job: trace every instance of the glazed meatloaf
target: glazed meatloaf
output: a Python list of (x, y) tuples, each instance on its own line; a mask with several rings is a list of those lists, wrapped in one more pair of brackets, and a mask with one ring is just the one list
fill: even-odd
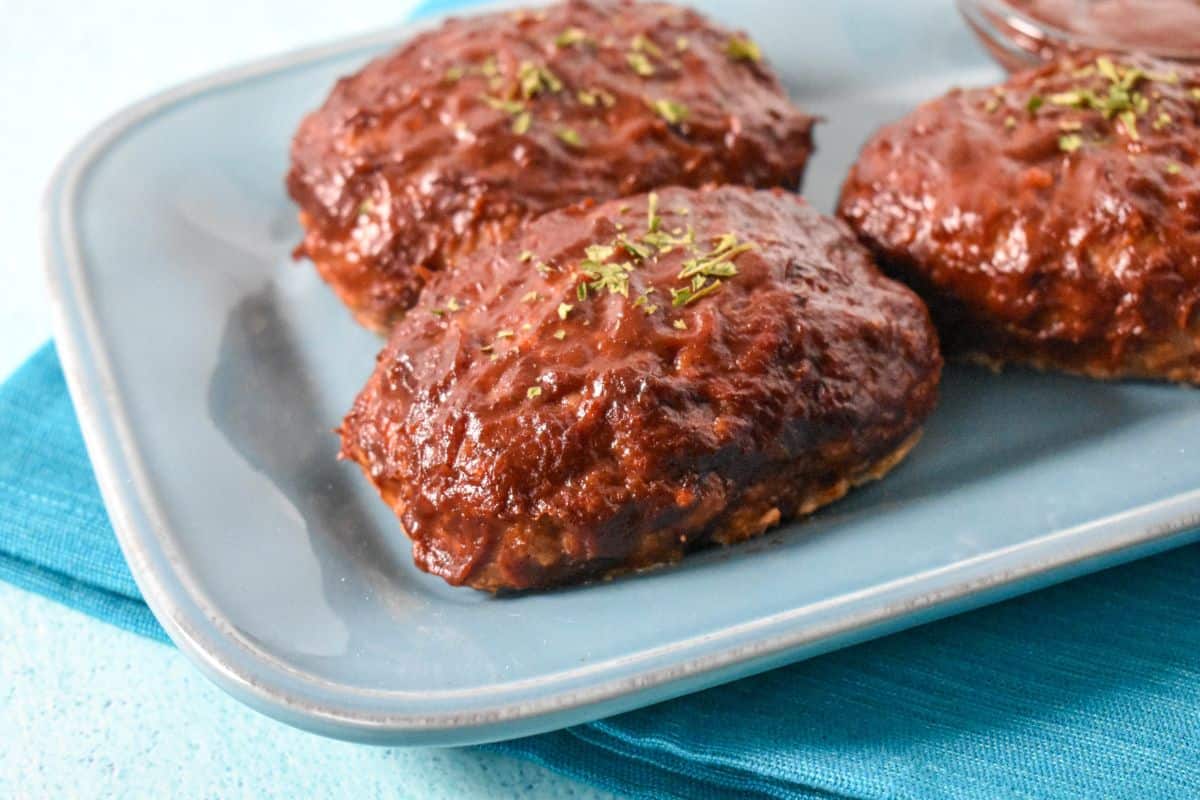
[(1105, 378), (1143, 377), (1200, 383), (1200, 162), (1200, 72), (1143, 58), (1089, 54), (1020, 74), (996, 87), (953, 91), (880, 131), (866, 146), (844, 185), (839, 211), (877, 255), (885, 269), (909, 282), (929, 302), (947, 354), (998, 366), (1011, 362)]
[(300, 207), (305, 236), (296, 253), (308, 257), (362, 324), (385, 331), (415, 302), (426, 279), (477, 246), (502, 242), (526, 218), (586, 199), (605, 200), (669, 184), (695, 186), (711, 183), (798, 187), (810, 149), (813, 119), (794, 108), (753, 42), (686, 9), (659, 3), (635, 4), (613, 0), (575, 0), (541, 9), (452, 20), (338, 82), (323, 106), (303, 120), (294, 140), (287, 188)]
[(412, 537), (417, 565), (451, 582), (494, 591), (546, 587), (669, 562), (706, 543), (734, 543), (837, 499), (855, 485), (882, 476), (908, 452), (935, 400), (941, 365), (934, 329), (918, 297), (880, 273), (844, 225), (820, 215), (790, 192), (723, 187), (707, 191), (680, 189), (552, 212), (530, 223), (511, 243), (479, 252), (430, 281), (421, 303), (398, 324), (372, 376), (341, 427), (344, 457), (358, 462)]

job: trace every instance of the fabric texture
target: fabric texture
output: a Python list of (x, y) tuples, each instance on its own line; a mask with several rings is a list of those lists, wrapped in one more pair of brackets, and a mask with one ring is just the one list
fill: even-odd
[[(630, 797), (913, 798), (1194, 798), (1200, 796), (1200, 550), (1197, 544), (988, 608), (615, 718), (491, 747)], [(141, 599), (107, 520), (53, 345), (48, 343), (0, 387), (0, 578), (147, 637), (167, 639)], [(423, 5), (424, 13), (468, 4), (439, 0)]]
[(164, 641), (168, 638), (145, 605), (124, 560), (105, 512), (53, 344), (48, 342), (0, 387), (0, 578), (143, 635)]

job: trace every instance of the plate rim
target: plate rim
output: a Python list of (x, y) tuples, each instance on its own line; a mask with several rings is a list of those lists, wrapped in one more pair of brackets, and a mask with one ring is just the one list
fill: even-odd
[[(157, 514), (152, 491), (139, 476), (138, 452), (103, 335), (88, 299), (89, 274), (74, 220), (81, 185), (94, 167), (122, 137), (168, 110), (211, 93), (283, 71), (403, 41), (457, 14), (449, 13), (256, 60), (179, 84), (124, 108), (88, 132), (55, 168), (44, 196), (41, 223), (44, 266), (50, 292), (54, 338), (106, 510), (139, 590), (174, 644), (218, 686), (249, 705), (293, 725), (338, 738), (394, 744), (470, 744), (541, 732), (656, 702), (915, 625), (1200, 538), (1200, 488), (859, 591), (725, 627), (720, 630), (559, 673), (452, 692), (469, 697), (511, 693), (571, 679), (585, 669), (601, 678), (581, 689), (562, 688), (471, 710), (405, 710), (421, 692), (357, 689), (296, 670), (240, 638), (233, 624), (199, 601), (165, 535), (166, 523)], [(820, 625), (804, 625), (804, 617), (839, 606), (860, 609)], [(632, 661), (647, 660), (681, 651), (688, 657), (668, 664), (630, 669)], [(470, 15), (531, 4), (505, 0), (469, 8)], [(747, 642), (730, 641), (760, 628), (759, 635)]]

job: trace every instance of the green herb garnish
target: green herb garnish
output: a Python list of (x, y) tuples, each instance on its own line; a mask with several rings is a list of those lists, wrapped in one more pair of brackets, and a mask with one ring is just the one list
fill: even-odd
[(655, 67), (644, 53), (636, 52), (631, 52), (626, 54), (626, 60), (635, 73), (643, 77), (652, 77), (655, 73)]
[(717, 238), (715, 246), (709, 252), (699, 254), (685, 261), (678, 277), (684, 279), (690, 279), (690, 285), (682, 288), (672, 289), (672, 304), (676, 306), (687, 305), (719, 289), (722, 280), (738, 275), (738, 270), (732, 260), (739, 255), (755, 248), (755, 244), (749, 242), (739, 243), (735, 234), (727, 233)]
[(525, 104), (520, 101), (494, 97), (489, 95), (481, 95), (482, 100), (493, 109), (512, 115), (516, 115), (525, 110)]
[(522, 61), (518, 69), (518, 79), (522, 95), (526, 99), (531, 99), (544, 91), (554, 93), (562, 90), (563, 85), (560, 79), (546, 67), (527, 61)]
[(1137, 114), (1132, 110), (1127, 110), (1119, 113), (1117, 116), (1130, 139), (1136, 141), (1141, 139), (1137, 128)]
[(726, 54), (735, 61), (741, 60), (755, 62), (761, 61), (762, 57), (761, 51), (757, 44), (748, 38), (741, 36), (733, 36), (726, 42), (725, 49)]
[(1117, 83), (1121, 82), (1122, 77), (1118, 72), (1115, 66), (1111, 60), (1105, 57), (1099, 57), (1096, 61), (1097, 69), (1101, 75), (1107, 78), (1112, 82)]
[(651, 315), (657, 311), (659, 306), (650, 302), (650, 295), (657, 291), (652, 287), (643, 291), (633, 302), (633, 307), (642, 307), (646, 315)]
[(594, 244), (585, 247), (585, 255), (587, 260), (601, 262), (606, 260), (612, 256), (616, 251), (615, 247), (611, 245)]
[(685, 121), (689, 113), (689, 109), (684, 104), (668, 99), (657, 99), (650, 105), (664, 120), (673, 125), (677, 125)]
[(554, 41), (557, 48), (565, 48), (593, 41), (591, 37), (584, 30), (577, 27), (570, 27), (558, 34)]
[(1066, 134), (1059, 137), (1058, 142), (1058, 146), (1060, 150), (1067, 153), (1071, 153), (1076, 151), (1083, 145), (1083, 141), (1082, 137), (1076, 134)]
[(662, 58), (662, 50), (643, 34), (636, 34), (631, 41), (631, 47), (634, 52), (641, 53), (646, 53), (657, 58)]
[(630, 240), (622, 234), (617, 237), (617, 245), (635, 258), (640, 261), (644, 261), (652, 257), (653, 251), (648, 247), (644, 245)]
[(564, 127), (557, 130), (556, 135), (560, 140), (571, 147), (578, 148), (582, 146), (582, 140), (579, 134), (573, 129)]
[(674, 234), (665, 232), (660, 230), (647, 232), (641, 237), (643, 242), (657, 250), (662, 254), (668, 253), (677, 247), (692, 246), (695, 241), (694, 231), (690, 226), (684, 231)]
[(633, 266), (630, 262), (608, 263), (602, 263), (588, 260), (581, 263), (580, 272), (587, 277), (591, 279), (587, 286), (590, 290), (598, 292), (606, 290), (611, 294), (619, 294), (628, 298), (629, 275), (633, 270)]
[(674, 307), (686, 306), (720, 289), (722, 285), (720, 281), (714, 281), (710, 283), (702, 276), (698, 276), (693, 281), (691, 286), (677, 289), (671, 288), (672, 303)]
[(584, 105), (590, 107), (596, 107), (599, 103), (610, 109), (615, 103), (615, 97), (610, 93), (600, 88), (596, 88), (591, 90), (579, 90), (576, 95), (578, 100)]
[(727, 233), (719, 237), (717, 245), (709, 252), (685, 261), (678, 278), (690, 278), (697, 275), (720, 278), (731, 277), (737, 274), (737, 269), (731, 260), (740, 254), (756, 248), (753, 243), (739, 243), (735, 234)]
[(538, 386), (532, 386), (527, 389), (526, 395), (527, 399), (531, 400), (536, 398), (542, 394), (542, 388)]
[[(1102, 56), (1095, 61), (1095, 71), (1108, 81), (1107, 92), (1102, 94), (1086, 88), (1076, 89), (1052, 95), (1048, 100), (1055, 105), (1100, 112), (1106, 120), (1116, 118), (1130, 139), (1139, 141), (1138, 116), (1147, 113), (1150, 107), (1150, 100), (1136, 87), (1144, 80), (1172, 82), (1172, 74), (1163, 74), (1148, 72), (1136, 67), (1123, 67)], [(1154, 123), (1156, 131), (1171, 123), (1169, 115), (1161, 113)]]

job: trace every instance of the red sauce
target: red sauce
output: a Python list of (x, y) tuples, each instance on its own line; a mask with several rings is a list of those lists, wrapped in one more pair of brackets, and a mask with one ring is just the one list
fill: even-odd
[(299, 205), (306, 232), (301, 249), (363, 324), (384, 332), (416, 301), (426, 279), (476, 248), (502, 243), (527, 219), (587, 198), (605, 200), (668, 185), (700, 186), (710, 183), (797, 187), (812, 146), (813, 119), (790, 104), (778, 78), (749, 41), (687, 9), (663, 3), (632, 3), (619, 0), (570, 0), (532, 11), (517, 11), (449, 20), (337, 83), (325, 104), (303, 121), (293, 143), (288, 189)]
[[(947, 354), (996, 365), (1015, 362), (1102, 377), (1147, 377), (1200, 383), (1200, 70), (1139, 56), (1090, 56), (1067, 60), (1017, 74), (999, 86), (949, 92), (878, 132), (864, 149), (844, 186), (839, 212), (871, 247), (887, 270), (914, 285), (930, 304)], [(1111, 78), (1118, 73), (1127, 95)]]
[(1200, 59), (1200, 3), (1195, 0), (1010, 0), (1013, 7), (1031, 17), (1077, 37), (1088, 45), (1123, 50), (1138, 50), (1161, 56), (1182, 59)]
[(969, 22), (1001, 64), (1011, 71), (1058, 58), (1081, 49), (1099, 49), (1127, 52), (1140, 52), (1175, 61), (1200, 61), (1200, 0), (960, 0), (960, 6)]
[[(342, 425), (343, 456), (357, 461), (404, 523), (418, 566), (451, 582), (491, 591), (540, 588), (668, 563), (703, 545), (738, 542), (841, 497), (851, 486), (881, 475), (904, 454), (935, 401), (941, 361), (928, 313), (914, 294), (883, 276), (844, 225), (822, 216), (794, 194), (726, 186), (710, 190), (662, 189), (654, 206), (647, 194), (543, 214), (498, 248), (479, 251), (430, 279), (419, 305), (396, 326), (370, 380)], [(743, 247), (705, 293), (679, 303), (687, 264), (728, 236)], [(590, 259), (626, 261), (625, 280), (599, 288), (583, 270)], [(651, 229), (676, 238), (652, 245)], [(612, 242), (640, 242), (633, 251)]]

